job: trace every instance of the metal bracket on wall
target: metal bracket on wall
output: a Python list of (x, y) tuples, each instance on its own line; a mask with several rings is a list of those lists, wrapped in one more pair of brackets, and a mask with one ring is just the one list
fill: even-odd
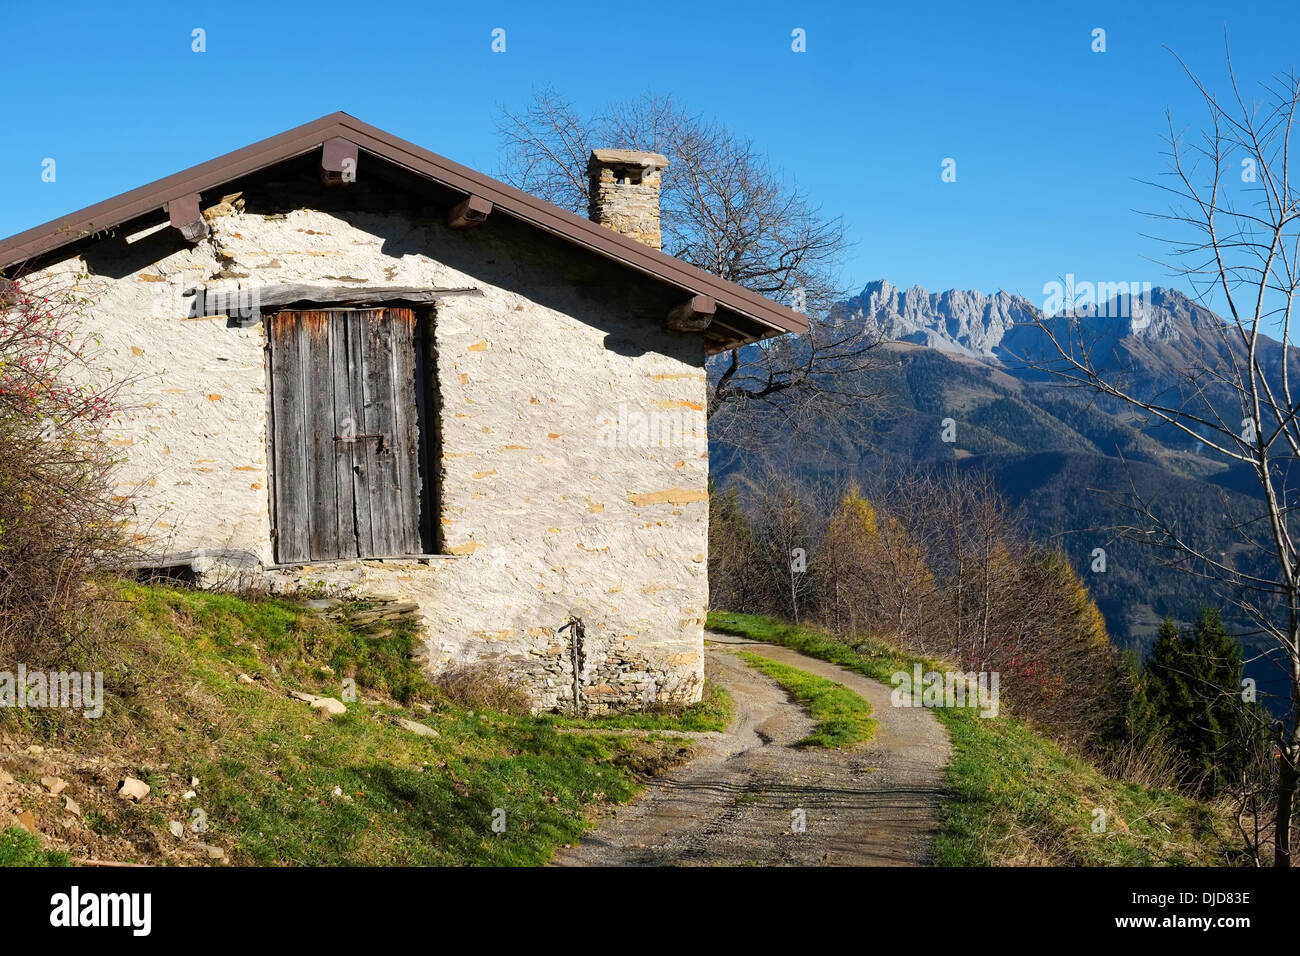
[(559, 634), (567, 630), (571, 631), (570, 646), (570, 655), (573, 671), (573, 714), (578, 717), (582, 712), (582, 700), (581, 691), (582, 669), (584, 661), (584, 647), (585, 631), (582, 619), (571, 615), (567, 623), (559, 628)]

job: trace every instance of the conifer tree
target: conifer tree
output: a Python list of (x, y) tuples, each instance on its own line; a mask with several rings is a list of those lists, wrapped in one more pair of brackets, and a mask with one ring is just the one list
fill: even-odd
[(1240, 646), (1224, 627), (1219, 610), (1205, 607), (1193, 628), (1190, 652), (1190, 688), (1195, 705), (1187, 735), (1192, 759), (1211, 791), (1217, 792), (1238, 776), (1245, 753), (1240, 745), (1261, 723), (1251, 711), (1253, 705), (1242, 700), (1243, 665)]
[(1172, 746), (1185, 766), (1185, 780), (1211, 793), (1219, 792), (1239, 778), (1248, 748), (1242, 746), (1262, 732), (1267, 723), (1255, 703), (1242, 700), (1243, 666), (1239, 644), (1225, 629), (1219, 611), (1205, 607), (1189, 634), (1183, 635), (1170, 619), (1163, 623), (1154, 650), (1143, 668), (1139, 691), (1129, 716), (1136, 739), (1149, 740), (1159, 735)]

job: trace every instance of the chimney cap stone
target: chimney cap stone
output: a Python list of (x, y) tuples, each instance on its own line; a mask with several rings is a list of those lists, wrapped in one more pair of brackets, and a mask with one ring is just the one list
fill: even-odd
[(662, 169), (669, 165), (669, 160), (661, 154), (653, 152), (619, 149), (593, 149), (588, 163), (589, 167), (608, 166), (624, 166), (645, 168), (651, 166), (657, 169)]

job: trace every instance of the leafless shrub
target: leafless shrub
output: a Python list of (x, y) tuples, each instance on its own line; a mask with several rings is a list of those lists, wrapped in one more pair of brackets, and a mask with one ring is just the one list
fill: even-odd
[(1151, 738), (1142, 742), (1127, 741), (1107, 751), (1101, 764), (1102, 771), (1110, 778), (1139, 785), (1148, 789), (1160, 788), (1173, 790), (1178, 788), (1185, 772), (1175, 751), (1159, 738)]
[(508, 671), (501, 662), (488, 660), (457, 666), (444, 671), (433, 679), (433, 683), (448, 702), (471, 710), (491, 710), (505, 713), (524, 714), (530, 712), (530, 700), (524, 691), (508, 679)]
[(41, 666), (57, 662), (95, 634), (100, 591), (92, 585), (97, 570), (113, 564), (128, 546), (122, 524), (130, 505), (114, 484), (115, 457), (104, 431), (121, 412), (118, 399), (122, 382), (105, 382), (94, 374), (95, 344), (81, 330), (79, 320), (86, 302), (72, 278), (56, 278), (30, 282), (0, 282), (0, 449), (0, 599), (0, 662)]

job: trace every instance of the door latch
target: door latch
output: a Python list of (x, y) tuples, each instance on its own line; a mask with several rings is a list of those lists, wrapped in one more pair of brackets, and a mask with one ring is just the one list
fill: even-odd
[(386, 433), (365, 433), (349, 436), (335, 436), (333, 440), (337, 443), (351, 443), (374, 439), (378, 442), (376, 450), (379, 454), (384, 451), (386, 443)]

